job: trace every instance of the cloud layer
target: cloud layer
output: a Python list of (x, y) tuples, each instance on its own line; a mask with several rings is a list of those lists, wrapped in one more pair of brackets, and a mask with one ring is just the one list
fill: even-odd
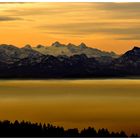
[(14, 17), (2, 16), (0, 16), (0, 22), (7, 21), (11, 21), (20, 20), (24, 20), (22, 18)]
[(91, 43), (93, 39), (99, 39), (127, 41), (135, 40), (139, 41), (140, 37), (140, 3), (95, 3), (91, 2), (79, 3), (68, 3), (63, 3), (5, 3), (0, 3), (0, 23), (4, 27), (10, 30), (14, 28), (20, 34), (25, 34), (26, 31), (31, 37), (31, 33), (38, 38), (41, 36), (42, 39), (46, 37), (51, 40), (59, 40), (57, 39), (70, 40), (77, 41), (81, 39), (85, 39)]
[[(4, 16), (0, 16), (0, 21), (11, 21), (24, 19), (32, 21), (34, 21), (39, 24), (35, 27), (32, 28), (37, 28), (44, 31), (44, 32), (52, 34), (57, 34), (72, 35), (86, 35), (91, 34), (89, 35), (96, 34), (104, 34), (116, 36), (118, 36), (113, 39), (127, 39), (131, 38), (136, 39), (140, 39), (139, 30), (140, 32), (139, 22), (140, 24), (140, 3), (27, 3), (23, 3), (21, 4), (25, 6), (21, 6), (20, 7), (21, 3), (16, 3), (19, 7), (20, 8), (16, 8), (13, 6), (9, 6), (9, 8), (7, 8), (3, 9), (3, 12), (8, 15)], [(6, 4), (13, 5), (12, 3), (8, 3)], [(14, 16), (15, 17), (10, 17), (10, 16)]]

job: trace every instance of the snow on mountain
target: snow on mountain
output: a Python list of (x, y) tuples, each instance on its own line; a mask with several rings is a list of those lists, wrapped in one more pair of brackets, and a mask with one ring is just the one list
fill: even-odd
[(106, 52), (93, 48), (88, 47), (83, 43), (77, 46), (71, 43), (67, 44), (67, 45), (59, 43), (60, 42), (56, 41), (50, 46), (37, 45), (36, 47), (31, 47), (33, 46), (29, 45), (28, 44), (21, 48), (12, 45), (2, 44), (0, 46), (0, 61), (2, 62), (9, 63), (13, 63), (18, 61), (21, 59), (30, 58), (35, 60), (38, 61), (42, 58), (39, 57), (47, 55), (58, 56), (65, 56), (69, 57), (75, 55), (79, 55), (84, 54), (88, 57), (96, 57), (96, 58), (104, 56), (108, 56), (114, 58), (118, 56), (115, 53), (111, 52)]
[(71, 56), (78, 54), (78, 55), (83, 54), (87, 55), (89, 57), (99, 57), (104, 56), (117, 57), (117, 55), (113, 52), (108, 52), (102, 51), (98, 49), (87, 47), (86, 44), (82, 43), (81, 44), (77, 46), (71, 43), (67, 44), (67, 45), (59, 43), (57, 40), (56, 42), (55, 42), (50, 46), (49, 47), (43, 46), (39, 47), (37, 46), (32, 48), (32, 49), (37, 51), (45, 55), (49, 55), (58, 56), (62, 55)]
[(33, 58), (33, 57), (36, 58), (40, 56), (42, 56), (42, 54), (37, 51), (33, 50), (31, 46), (30, 45), (26, 45), (26, 46), (22, 48), (18, 48), (18, 47), (11, 45), (3, 44), (1, 45), (0, 46), (0, 60), (1, 62), (10, 63), (8, 64), (13, 63), (19, 61), (20, 59), (24, 59), (28, 57)]

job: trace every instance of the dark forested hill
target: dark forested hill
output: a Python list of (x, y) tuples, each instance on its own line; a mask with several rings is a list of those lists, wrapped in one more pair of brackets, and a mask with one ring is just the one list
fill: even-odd
[(138, 136), (137, 134), (133, 134), (129, 136), (123, 131), (117, 132), (110, 132), (106, 129), (103, 128), (98, 130), (95, 129), (90, 127), (86, 128), (85, 128), (80, 131), (76, 128), (70, 129), (64, 129), (63, 127), (55, 126), (54, 126), (50, 124), (42, 124), (27, 122), (24, 121), (20, 122), (16, 121), (13, 123), (7, 120), (3, 121), (0, 121), (0, 137), (6, 137), (4, 138), (12, 137), (10, 138), (14, 137), (23, 138), (28, 137), (32, 138), (31, 137), (35, 138), (36, 137), (49, 137), (53, 138), (57, 137), (64, 138), (68, 138), (72, 137), (79, 138), (115, 138), (119, 137), (117, 138), (135, 137), (139, 137)]

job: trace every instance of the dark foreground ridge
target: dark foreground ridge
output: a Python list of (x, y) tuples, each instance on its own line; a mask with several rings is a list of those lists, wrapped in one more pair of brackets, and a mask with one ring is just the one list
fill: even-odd
[(99, 138), (97, 137), (102, 138), (100, 137), (106, 138), (112, 137), (110, 138), (117, 138), (134, 137), (138, 137), (138, 135), (136, 134), (132, 134), (131, 136), (127, 136), (124, 131), (118, 132), (110, 132), (106, 129), (103, 128), (98, 130), (98, 131), (93, 128), (90, 127), (85, 129), (85, 127), (83, 130), (79, 131), (77, 128), (64, 130), (64, 128), (62, 127), (54, 126), (50, 124), (42, 124), (27, 122), (21, 121), (23, 122), (18, 122), (17, 120), (13, 123), (7, 120), (4, 121), (0, 121), (0, 137), (15, 137), (13, 138), (20, 137), (18, 138), (25, 137), (34, 137), (32, 138), (39, 137), (49, 137), (53, 138), (57, 137), (64, 138), (77, 137), (81, 138), (84, 137), (88, 138), (89, 137), (94, 138), (92, 137)]

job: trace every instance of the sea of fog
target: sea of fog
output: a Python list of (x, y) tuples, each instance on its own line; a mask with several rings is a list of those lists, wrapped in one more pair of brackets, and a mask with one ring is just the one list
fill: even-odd
[(129, 134), (133, 132), (140, 134), (140, 80), (131, 80), (123, 79), (125, 80), (117, 79), (112, 79), (110, 80), (0, 80), (0, 120), (8, 120), (12, 121), (17, 120), (22, 121), (22, 120), (35, 122), (50, 123), (56, 125), (63, 126), (66, 128), (77, 128), (81, 129), (89, 126), (94, 127), (97, 129), (102, 128), (107, 128), (111, 131), (119, 131), (124, 130)]

